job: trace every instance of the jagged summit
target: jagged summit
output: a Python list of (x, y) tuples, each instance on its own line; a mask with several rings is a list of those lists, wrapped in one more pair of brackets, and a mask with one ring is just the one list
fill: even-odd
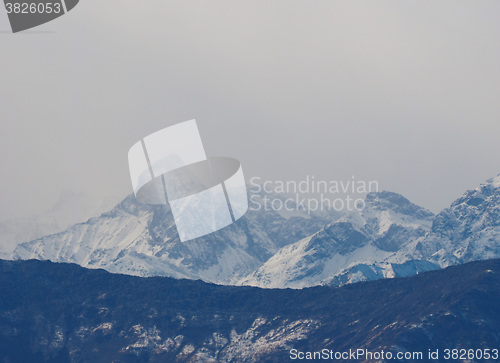
[(434, 219), (431, 231), (422, 243), (428, 254), (432, 253), (429, 259), (436, 261), (442, 266), (466, 262), (474, 260), (480, 260), (494, 258), (500, 256), (500, 176), (490, 179), (473, 190), (468, 191), (440, 213)]
[(227, 284), (233, 283), (258, 268), (280, 248), (315, 232), (333, 219), (330, 215), (310, 215), (303, 211), (298, 211), (291, 216), (272, 210), (249, 211), (245, 216), (231, 225), (213, 233), (188, 242), (181, 242), (177, 233), (173, 217), (167, 205), (146, 205), (137, 202), (133, 195), (129, 195), (113, 209), (84, 223), (75, 225), (61, 233), (44, 237), (18, 245), (13, 254), (14, 259), (39, 259), (60, 262), (73, 262), (85, 267), (96, 268), (103, 268), (109, 271), (142, 276), (169, 276), (180, 278), (202, 279), (206, 281)]
[(421, 272), (472, 261), (500, 257), (500, 175), (466, 192), (447, 208), (437, 215), (411, 202), (401, 195), (386, 191), (367, 194), (364, 210), (354, 210), (341, 216), (337, 214), (309, 214), (305, 211), (251, 210), (241, 220), (215, 233), (184, 243), (179, 241), (173, 219), (167, 206), (154, 206), (137, 203), (131, 194), (109, 212), (72, 227), (61, 233), (44, 237), (19, 245), (13, 254), (16, 259), (45, 259), (62, 262), (73, 262), (84, 266), (133, 275), (148, 276), (156, 275), (195, 279), (224, 284), (241, 284), (265, 287), (289, 287), (298, 288), (323, 284), (336, 286), (358, 281), (414, 275)]
[(366, 204), (377, 210), (382, 211), (390, 210), (401, 214), (410, 215), (424, 219), (433, 217), (435, 215), (428, 210), (413, 203), (401, 195), (390, 191), (382, 191), (380, 192), (373, 192), (368, 194), (365, 200)]
[[(313, 235), (281, 249), (260, 268), (240, 283), (263, 287), (291, 287), (298, 288), (331, 282), (335, 278), (343, 280), (335, 284), (341, 284), (365, 278), (366, 274), (358, 274), (351, 278), (349, 276), (353, 267), (363, 265), (371, 265), (390, 259), (396, 252), (406, 248), (429, 231), (434, 214), (410, 202), (406, 198), (391, 192), (368, 193), (364, 210), (355, 210), (324, 228)], [(391, 265), (386, 263), (389, 269), (379, 273), (381, 277), (388, 277), (392, 272)], [(402, 259), (394, 262), (403, 262), (406, 260)]]

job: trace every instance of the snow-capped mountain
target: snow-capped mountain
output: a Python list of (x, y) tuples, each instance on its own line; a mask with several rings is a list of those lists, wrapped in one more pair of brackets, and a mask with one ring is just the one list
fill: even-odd
[(429, 211), (412, 203), (400, 195), (389, 192), (370, 193), (366, 198), (365, 208), (342, 216), (337, 213), (308, 214), (304, 211), (284, 212), (272, 210), (250, 211), (239, 221), (215, 233), (184, 243), (179, 241), (171, 213), (166, 206), (139, 205), (131, 195), (109, 212), (72, 227), (61, 233), (44, 237), (19, 245), (13, 253), (13, 259), (45, 259), (60, 262), (74, 262), (86, 267), (103, 268), (109, 271), (142, 276), (166, 276), (195, 279), (224, 284), (250, 285), (264, 287), (287, 287), (298, 288), (323, 284), (338, 286), (353, 282), (414, 275), (423, 272), (466, 262), (500, 257), (500, 175), (469, 191), (436, 216)]
[(77, 223), (83, 222), (112, 208), (120, 200), (113, 196), (94, 198), (83, 192), (63, 191), (55, 205), (49, 210), (44, 213), (29, 217), (13, 219), (0, 222), (0, 256), (5, 255), (12, 252), (19, 243), (31, 241), (38, 238), (63, 231), (69, 227)]
[(485, 182), (475, 189), (468, 191), (448, 208), (439, 213), (434, 220), (430, 233), (416, 246), (415, 253), (420, 253), (422, 257), (437, 263), (442, 267), (477, 260), (486, 260), (500, 257), (500, 175)]
[(421, 266), (408, 264), (406, 258), (396, 258), (396, 253), (406, 248), (430, 231), (434, 217), (433, 213), (410, 202), (400, 195), (390, 192), (368, 193), (365, 202), (366, 207), (361, 211), (354, 211), (312, 235), (295, 243), (285, 246), (256, 271), (241, 281), (241, 284), (265, 287), (286, 287), (299, 288), (321, 284), (329, 284), (340, 285), (361, 280), (372, 280), (383, 277), (405, 276), (415, 274)]
[(133, 196), (129, 196), (112, 210), (84, 223), (75, 225), (64, 232), (21, 244), (14, 250), (13, 259), (39, 259), (60, 262), (73, 262), (85, 267), (102, 268), (112, 272), (143, 276), (169, 276), (179, 278), (201, 279), (205, 281), (227, 284), (234, 283), (254, 271), (272, 256), (282, 247), (310, 235), (334, 219), (334, 215), (327, 213), (310, 215), (300, 210), (290, 214), (272, 210), (248, 211), (245, 216), (231, 225), (209, 235), (186, 242), (181, 242), (177, 233), (172, 215), (167, 206), (144, 205), (137, 202)]
[(369, 194), (366, 199), (366, 207), (363, 211), (351, 213), (309, 237), (281, 249), (260, 268), (240, 282), (241, 284), (265, 287), (287, 287), (298, 288), (323, 284), (338, 286), (354, 282), (415, 275), (419, 273), (476, 260), (486, 260), (500, 257), (500, 175), (485, 182), (475, 189), (468, 191), (435, 217), (430, 212), (411, 203), (400, 195), (387, 192)]

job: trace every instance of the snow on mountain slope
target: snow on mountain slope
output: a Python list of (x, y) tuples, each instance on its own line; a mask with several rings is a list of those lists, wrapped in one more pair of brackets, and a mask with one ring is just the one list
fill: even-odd
[(500, 175), (485, 182), (475, 189), (467, 192), (435, 217), (429, 212), (411, 203), (397, 194), (385, 192), (369, 194), (366, 200), (366, 210), (348, 215), (313, 235), (281, 249), (261, 267), (249, 276), (241, 280), (240, 283), (263, 287), (290, 287), (297, 288), (322, 284), (338, 286), (354, 282), (415, 275), (419, 273), (476, 260), (486, 260), (500, 257)]
[(322, 284), (339, 286), (353, 282), (414, 275), (422, 272), (471, 261), (500, 257), (500, 175), (469, 191), (436, 216), (395, 193), (385, 192), (367, 194), (365, 210), (351, 212), (339, 219), (339, 214), (307, 214), (304, 210), (286, 214), (279, 211), (249, 211), (246, 216), (232, 225), (214, 233), (186, 243), (179, 242), (171, 213), (167, 207), (141, 205), (130, 196), (109, 212), (62, 232), (19, 245), (12, 256), (17, 259), (46, 259), (63, 262), (74, 262), (86, 267), (103, 268), (109, 271), (142, 276), (167, 276), (196, 279), (225, 284), (240, 284), (264, 287), (290, 287), (297, 288)]
[(309, 215), (304, 211), (300, 211), (293, 216), (284, 216), (273, 210), (250, 211), (242, 218), (233, 224), (216, 232), (188, 242), (180, 242), (171, 213), (167, 206), (152, 206), (138, 203), (133, 196), (129, 196), (111, 211), (74, 226), (63, 232), (18, 245), (14, 252), (13, 259), (44, 259), (59, 262), (74, 262), (85, 267), (102, 268), (112, 272), (143, 276), (169, 276), (179, 278), (201, 279), (206, 281), (226, 284), (233, 283), (257, 269), (281, 247), (310, 235), (334, 219), (331, 213)]
[(55, 205), (45, 213), (35, 216), (2, 221), (0, 223), (0, 255), (11, 253), (19, 243), (30, 241), (41, 237), (60, 232), (73, 225), (87, 220), (92, 217), (99, 215), (113, 207), (118, 201), (117, 197), (94, 198), (84, 193), (79, 193), (71, 191), (64, 191)]
[(400, 195), (389, 192), (369, 193), (366, 198), (366, 207), (361, 211), (354, 211), (311, 236), (282, 248), (261, 267), (249, 276), (241, 280), (240, 284), (264, 287), (288, 287), (299, 288), (326, 283), (338, 285), (361, 280), (369, 280), (414, 272), (404, 272), (404, 267), (395, 272), (393, 265), (398, 269), (397, 265), (407, 262), (406, 260), (391, 259), (395, 253), (404, 249), (423, 236), (430, 230), (434, 216), (431, 212), (415, 205)]
[(468, 191), (448, 208), (437, 215), (433, 223), (431, 231), (416, 247), (416, 252), (420, 253), (423, 257), (437, 263), (442, 267), (477, 260), (484, 260), (500, 257), (500, 175), (488, 180), (475, 189)]

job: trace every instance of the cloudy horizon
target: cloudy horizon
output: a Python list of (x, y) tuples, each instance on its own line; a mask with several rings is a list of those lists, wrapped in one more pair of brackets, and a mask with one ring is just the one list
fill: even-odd
[(140, 138), (172, 124), (196, 118), (208, 156), (231, 156), (241, 161), (247, 181), (256, 176), (266, 180), (301, 180), (310, 174), (322, 180), (377, 180), (383, 190), (395, 192), (437, 213), (466, 191), (499, 174), (500, 96), (500, 25), (497, 21), (500, 3), (487, 0), (479, 4), (462, 1), (403, 3), (398, 1), (348, 2), (256, 1), (252, 2), (210, 1), (150, 1), (113, 0), (104, 3), (93, 0), (85, 0), (65, 16), (29, 32), (11, 35), (5, 12), (0, 12), (0, 98), (1, 120), (0, 165), (2, 169), (0, 220), (39, 214), (53, 206), (63, 189), (87, 193), (94, 197), (110, 195), (123, 197), (132, 192), (127, 161), (127, 150)]

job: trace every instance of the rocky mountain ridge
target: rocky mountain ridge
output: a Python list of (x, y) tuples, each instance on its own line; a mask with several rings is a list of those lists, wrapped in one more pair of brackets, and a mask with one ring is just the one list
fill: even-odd
[(173, 219), (167, 207), (140, 205), (130, 196), (109, 212), (60, 233), (19, 245), (13, 254), (14, 259), (45, 259), (58, 262), (74, 262), (86, 267), (103, 268), (109, 271), (141, 276), (166, 276), (195, 279), (222, 284), (300, 288), (318, 285), (330, 285), (339, 286), (353, 282), (407, 276), (466, 262), (500, 257), (500, 175), (461, 196), (448, 208), (436, 215), (395, 193), (381, 192), (368, 194), (362, 211), (354, 211), (342, 216), (331, 214), (310, 214), (300, 210), (293, 213), (273, 210), (250, 211), (239, 221), (221, 230), (193, 241), (182, 243), (178, 240)]

